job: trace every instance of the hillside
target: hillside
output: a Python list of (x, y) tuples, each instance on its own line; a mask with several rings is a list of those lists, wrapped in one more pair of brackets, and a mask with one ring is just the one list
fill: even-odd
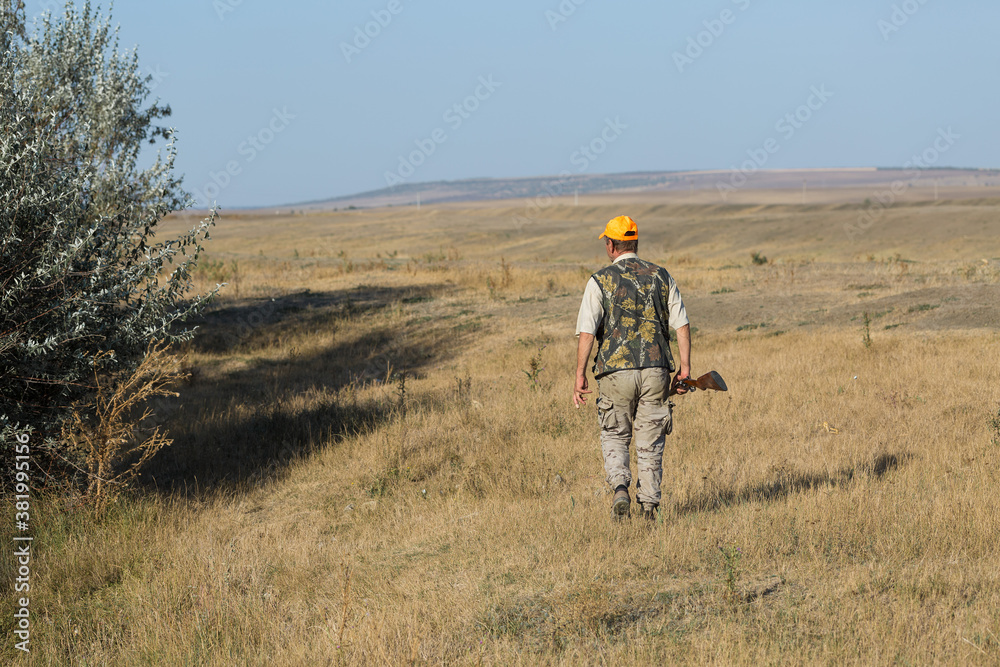
[(894, 168), (843, 168), (839, 169), (758, 170), (745, 174), (728, 170), (675, 172), (647, 172), (616, 174), (573, 174), (523, 178), (489, 178), (421, 183), (403, 183), (393, 187), (319, 201), (288, 204), (278, 209), (316, 210), (438, 204), (460, 202), (488, 202), (523, 199), (544, 202), (554, 197), (571, 199), (593, 195), (627, 195), (631, 196), (668, 195), (700, 196), (710, 201), (728, 201), (731, 196), (741, 201), (748, 194), (757, 198), (759, 190), (788, 191), (797, 197), (791, 203), (801, 203), (800, 194), (805, 188), (807, 201), (809, 189), (819, 193), (823, 201), (829, 201), (831, 196), (842, 202), (851, 201), (861, 202), (875, 192), (887, 189), (895, 182), (902, 183), (908, 194), (900, 195), (909, 199), (914, 189), (927, 199), (992, 196), (1000, 198), (1000, 170), (933, 169), (910, 171)]
[[(1000, 202), (989, 198), (913, 198), (879, 212), (858, 236), (844, 231), (870, 209), (862, 202), (794, 203), (794, 192), (755, 190), (756, 202), (681, 201), (672, 194), (587, 196), (527, 210), (523, 202), (469, 202), (345, 211), (224, 213), (194, 280), (198, 289), (228, 283), (192, 342), (179, 348), (192, 375), (175, 398), (156, 403), (156, 419), (176, 440), (154, 458), (136, 490), (99, 521), (76, 503), (33, 498), (32, 608), (40, 611), (27, 664), (851, 664), (993, 664), (1000, 653), (999, 511), (994, 500), (1000, 451)], [(640, 254), (665, 264), (679, 283), (693, 324), (693, 370), (721, 372), (731, 390), (678, 397), (666, 454), (660, 519), (612, 523), (593, 403), (577, 411), (571, 404), (575, 318), (585, 280), (607, 261), (597, 236), (608, 218), (628, 212), (640, 224)], [(164, 223), (164, 235), (192, 221), (177, 215)]]

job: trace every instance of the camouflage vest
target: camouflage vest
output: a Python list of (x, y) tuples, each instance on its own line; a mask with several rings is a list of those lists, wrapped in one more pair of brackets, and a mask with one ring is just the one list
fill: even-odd
[(595, 377), (619, 370), (660, 367), (675, 371), (669, 344), (668, 319), (669, 274), (664, 268), (637, 258), (626, 258), (592, 275), (601, 289), (604, 314), (596, 335), (598, 346), (593, 369)]

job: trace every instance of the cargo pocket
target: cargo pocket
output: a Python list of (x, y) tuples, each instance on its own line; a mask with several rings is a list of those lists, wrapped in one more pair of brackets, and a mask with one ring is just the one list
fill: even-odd
[(674, 403), (668, 400), (658, 404), (645, 404), (643, 407), (643, 418), (660, 434), (669, 436), (672, 432), (672, 410)]
[(614, 409), (614, 405), (612, 401), (606, 397), (601, 396), (596, 400), (596, 405), (598, 412), (599, 422), (602, 430), (616, 432), (619, 425), (617, 416)]

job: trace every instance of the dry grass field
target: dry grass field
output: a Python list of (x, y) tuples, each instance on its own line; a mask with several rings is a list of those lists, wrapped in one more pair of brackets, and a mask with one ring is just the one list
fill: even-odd
[[(1000, 200), (970, 199), (896, 205), (853, 241), (842, 230), (860, 215), (857, 203), (794, 204), (794, 194), (752, 205), (589, 198), (578, 206), (560, 200), (527, 216), (524, 205), (404, 207), (285, 216), (224, 213), (197, 279), (199, 289), (228, 282), (193, 342), (180, 350), (192, 375), (179, 396), (155, 407), (176, 441), (154, 459), (135, 492), (99, 520), (64, 498), (35, 498), (32, 654), (18, 656), (7, 641), (0, 657), (32, 665), (647, 664), (998, 664), (1000, 648)], [(598, 235), (607, 219), (625, 212), (641, 227), (640, 255), (664, 264), (678, 280), (693, 324), (693, 371), (719, 370), (731, 391), (679, 396), (664, 461), (664, 503), (659, 521), (611, 523), (594, 407), (572, 408), (576, 313), (586, 278), (606, 262)], [(2, 626), (10, 638), (10, 602), (4, 601)], [(164, 223), (168, 231), (190, 223), (177, 217)]]

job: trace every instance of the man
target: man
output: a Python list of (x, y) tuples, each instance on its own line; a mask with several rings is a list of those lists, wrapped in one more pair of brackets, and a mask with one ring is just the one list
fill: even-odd
[[(585, 368), (596, 338), (598, 345), (593, 370), (598, 386), (597, 408), (601, 430), (601, 444), (607, 483), (614, 489), (613, 516), (620, 519), (629, 513), (631, 473), (629, 465), (629, 446), (634, 434), (638, 473), (636, 496), (646, 518), (654, 519), (659, 505), (665, 435), (672, 432), (671, 393), (684, 394), (687, 390), (678, 380), (690, 377), (690, 329), (686, 311), (675, 281), (664, 268), (638, 258), (638, 232), (636, 223), (629, 216), (620, 216), (609, 221), (599, 239), (604, 239), (607, 254), (612, 264), (594, 274), (588, 282), (579, 313), (577, 326), (578, 352), (574, 399), (577, 408), (585, 404), (589, 392)], [(668, 326), (675, 328), (681, 367), (672, 381), (670, 375), (675, 369), (669, 345)]]

